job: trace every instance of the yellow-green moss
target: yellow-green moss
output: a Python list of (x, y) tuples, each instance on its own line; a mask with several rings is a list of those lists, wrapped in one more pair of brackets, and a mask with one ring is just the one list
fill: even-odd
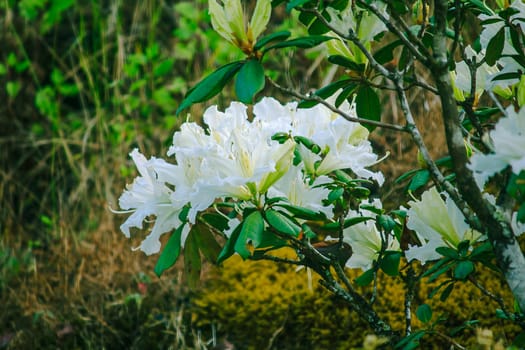
[[(243, 262), (239, 257), (234, 257), (226, 262), (216, 278), (212, 278), (201, 292), (193, 300), (193, 312), (194, 324), (205, 332), (214, 327), (239, 349), (267, 349), (271, 343), (273, 349), (349, 349), (360, 346), (366, 335), (373, 332), (344, 302), (335, 298), (318, 283), (319, 278), (305, 269), (297, 271), (292, 267), (265, 261), (254, 262), (250, 261)], [(496, 338), (511, 339), (518, 331), (518, 327), (498, 319), (494, 315), (497, 305), (468, 283), (457, 283), (446, 303), (439, 300), (439, 294), (428, 300), (428, 293), (437, 283), (430, 285), (422, 284), (413, 302), (413, 312), (419, 304), (428, 303), (434, 311), (434, 320), (440, 315), (448, 315), (446, 320), (435, 328), (444, 333), (470, 319), (479, 319), (479, 327), (492, 329)], [(392, 278), (379, 274), (377, 296), (374, 306), (377, 312), (391, 324), (394, 329), (402, 331), (405, 327), (404, 304), (404, 286), (399, 278)], [(485, 271), (479, 275), (479, 280), (486, 288), (503, 296), (509, 306), (513, 299), (505, 285), (491, 273)], [(466, 330), (455, 338), (461, 344), (470, 345), (475, 343), (475, 330)], [(426, 337), (423, 342), (425, 348), (439, 349), (447, 345), (442, 339)], [(350, 271), (351, 278), (356, 278), (361, 271)], [(416, 329), (422, 325), (415, 319), (412, 326)], [(362, 291), (366, 294), (371, 292), (369, 288)]]

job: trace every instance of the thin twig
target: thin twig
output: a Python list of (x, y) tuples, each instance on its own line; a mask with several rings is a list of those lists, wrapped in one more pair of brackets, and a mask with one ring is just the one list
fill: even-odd
[(406, 34), (405, 34), (380, 12), (378, 8), (372, 3), (368, 3), (362, 0), (358, 0), (359, 4), (371, 12), (381, 20), (387, 27), (390, 31), (396, 35), (418, 60), (424, 63), (431, 63), (433, 60), (432, 56), (417, 37), (412, 33), (402, 18), (394, 11), (391, 13), (399, 25), (402, 27)]
[(313, 101), (317, 102), (324, 105), (333, 112), (338, 114), (349, 121), (354, 122), (375, 126), (403, 132), (409, 132), (406, 128), (395, 124), (391, 124), (377, 121), (354, 117), (332, 105), (320, 97), (316, 95), (305, 95), (298, 92), (292, 89), (286, 88), (280, 85), (271, 79), (267, 78), (270, 83), (276, 88), (287, 94), (293, 96), (302, 100)]

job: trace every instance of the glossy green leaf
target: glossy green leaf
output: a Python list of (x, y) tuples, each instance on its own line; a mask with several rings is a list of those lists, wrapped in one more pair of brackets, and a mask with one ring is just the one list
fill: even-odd
[(443, 256), (448, 257), (452, 259), (458, 259), (459, 257), (457, 250), (452, 248), (443, 246), (444, 247), (439, 247), (435, 249), (437, 253), (438, 253)]
[(301, 227), (295, 223), (281, 212), (271, 209), (270, 209), (265, 212), (265, 216), (268, 223), (275, 229), (279, 232), (292, 236), (297, 237), (301, 231)]
[[(355, 101), (356, 105), (356, 112), (358, 117), (364, 119), (376, 121), (380, 121), (381, 117), (381, 108), (379, 98), (376, 92), (369, 86), (365, 85), (360, 88), (357, 93)], [(373, 130), (375, 128), (365, 124), (364, 126), (368, 128), (369, 130)]]
[(424, 169), (416, 172), (414, 176), (412, 178), (409, 184), (408, 189), (410, 191), (415, 191), (424, 186), (425, 186), (430, 179), (430, 173), (428, 170)]
[(299, 206), (288, 204), (281, 203), (275, 205), (285, 209), (289, 212), (295, 217), (300, 219), (311, 220), (322, 220), (326, 219), (326, 215), (323, 213), (314, 210)]
[(333, 55), (328, 57), (328, 61), (332, 63), (340, 66), (345, 67), (353, 71), (356, 71), (361, 73), (365, 71), (366, 65), (364, 64), (359, 64), (355, 62), (352, 61), (346, 57), (341, 55)]
[(258, 247), (262, 239), (264, 228), (264, 221), (260, 211), (254, 211), (249, 214), (243, 222), (241, 231), (236, 243), (235, 244), (235, 251), (244, 259), (248, 258), (251, 254), (247, 247), (249, 239), (254, 247)]
[(200, 218), (202, 220), (215, 228), (220, 231), (224, 231), (228, 229), (229, 227), (229, 219), (223, 215), (218, 213), (210, 212), (201, 215)]
[(221, 251), (221, 247), (215, 238), (212, 232), (209, 227), (202, 223), (198, 223), (193, 225), (190, 232), (195, 235), (195, 239), (198, 247), (200, 251), (207, 260), (215, 264)]
[(266, 45), (272, 42), (285, 40), (292, 34), (288, 31), (281, 31), (273, 33), (272, 33), (268, 35), (264, 36), (258, 40), (254, 46), (254, 50), (257, 51), (264, 47)]
[(237, 75), (235, 86), (236, 95), (240, 101), (247, 104), (252, 103), (255, 95), (257, 93), (263, 89), (265, 85), (265, 81), (264, 70), (260, 62), (256, 59), (248, 59), (239, 71)]
[[(326, 99), (331, 96), (340, 89), (341, 89), (348, 85), (352, 81), (349, 79), (345, 79), (333, 82), (321, 88), (314, 92), (314, 95), (318, 96), (323, 99)], [(309, 100), (303, 100), (298, 104), (298, 108), (310, 108), (318, 104), (320, 102)]]
[(181, 225), (173, 232), (166, 245), (162, 251), (158, 260), (154, 268), (154, 271), (157, 276), (160, 277), (164, 271), (174, 265), (178, 258), (180, 254), (181, 242), (181, 236), (184, 225)]
[[(373, 220), (374, 218), (366, 216), (358, 216), (360, 217), (355, 217), (347, 219), (345, 219), (344, 224), (344, 228), (347, 228), (357, 224), (363, 222), (370, 220)], [(334, 231), (339, 230), (340, 224), (337, 222), (333, 222), (322, 226), (322, 229), (325, 230), (329, 231), (334, 230)]]
[(238, 241), (242, 228), (243, 224), (241, 222), (234, 230), (229, 238), (226, 242), (224, 246), (217, 259), (217, 264), (220, 264), (230, 257), (235, 253), (235, 246), (237, 241)]
[(223, 88), (241, 68), (244, 64), (244, 61), (235, 61), (237, 62), (230, 63), (221, 67), (206, 77), (189, 90), (186, 96), (179, 106), (176, 112), (177, 115), (183, 110), (196, 103), (205, 101), (211, 98), (220, 92)]
[(307, 3), (312, 0), (292, 0), (288, 2), (286, 7), (286, 11), (289, 12), (293, 9), (298, 6), (301, 6)]
[(390, 62), (394, 60), (394, 49), (401, 45), (402, 43), (400, 40), (396, 40), (386, 45), (380, 49), (373, 55), (377, 62), (381, 64), (384, 64)]
[(491, 66), (495, 64), (497, 60), (501, 57), (505, 41), (505, 27), (502, 27), (498, 32), (489, 42), (487, 46), (485, 58), (487, 64)]
[(464, 261), (460, 261), (456, 266), (454, 270), (454, 277), (459, 280), (465, 280), (474, 270), (474, 265), (472, 261), (466, 260)]
[(312, 36), (302, 37), (278, 43), (268, 47), (264, 50), (265, 52), (269, 50), (274, 49), (290, 47), (294, 47), (306, 49), (311, 48), (317, 46), (322, 43), (329, 40), (333, 40), (334, 38), (329, 36), (315, 35), (310, 35)]
[(375, 275), (375, 273), (374, 269), (369, 269), (355, 279), (355, 283), (359, 286), (366, 286), (370, 284), (374, 279)]
[(447, 300), (453, 290), (454, 286), (454, 283), (450, 283), (443, 291), (440, 297), (440, 301), (444, 302), (445, 301)]
[(200, 278), (201, 266), (201, 259), (199, 251), (198, 244), (195, 232), (190, 231), (185, 243), (184, 252), (184, 267), (185, 273), (189, 287), (193, 289), (196, 288), (199, 283)]
[(421, 304), (416, 310), (416, 315), (418, 319), (419, 320), (424, 323), (429, 323), (432, 318), (432, 311), (431, 307), (427, 304)]
[(392, 276), (397, 276), (399, 273), (399, 265), (402, 253), (398, 251), (385, 251), (385, 253), (380, 263), (380, 267), (387, 275)]
[(339, 107), (344, 101), (348, 99), (351, 102), (348, 98), (349, 96), (353, 96), (358, 86), (358, 84), (354, 83), (352, 83), (343, 88), (341, 92), (337, 97), (335, 101), (335, 106), (339, 108)]
[(377, 223), (387, 232), (391, 232), (394, 228), (396, 225), (396, 223), (393, 218), (388, 215), (379, 215), (377, 218)]

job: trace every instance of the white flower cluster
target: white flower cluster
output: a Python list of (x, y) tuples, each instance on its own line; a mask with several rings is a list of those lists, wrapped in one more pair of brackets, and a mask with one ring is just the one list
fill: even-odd
[(470, 159), (471, 162), (470, 167), (473, 171), (477, 183), (480, 188), (483, 188), (488, 179), (495, 174), (509, 166), (512, 168), (513, 173), (518, 174), (525, 169), (525, 108), (521, 108), (520, 112), (516, 112), (513, 106), (509, 106), (506, 110), (506, 116), (501, 118), (490, 135), (493, 143), (493, 153), (488, 154), (476, 153)]
[[(351, 123), (321, 105), (306, 109), (298, 109), (296, 102), (283, 105), (271, 98), (264, 98), (252, 108), (254, 116), (251, 121), (245, 105), (234, 102), (222, 113), (215, 105), (207, 109), (203, 118), (206, 129), (193, 122), (185, 122), (175, 134), (167, 155), (175, 157), (173, 164), (160, 159), (152, 158), (148, 160), (135, 149), (131, 154), (140, 174), (119, 199), (120, 207), (127, 213), (132, 213), (120, 228), (129, 237), (131, 227), (142, 228), (143, 222), (152, 216), (156, 218), (150, 233), (138, 248), (148, 254), (157, 253), (160, 249), (160, 235), (182, 225), (179, 215), (185, 206), (189, 206), (188, 221), (194, 223), (199, 212), (206, 210), (218, 200), (230, 198), (260, 206), (266, 195), (286, 197), (292, 204), (323, 212), (331, 216), (331, 207), (322, 207), (322, 200), (328, 196), (328, 190), (317, 185), (330, 181), (326, 174), (339, 169), (350, 169), (360, 178), (373, 179), (382, 184), (384, 180), (381, 173), (372, 171), (366, 168), (377, 162), (377, 155), (373, 153), (366, 128), (356, 123)], [(321, 148), (319, 154), (314, 153), (302, 144), (294, 142), (293, 136), (306, 137)], [(279, 142), (272, 139), (279, 132), (290, 136)], [(350, 105), (346, 103), (340, 107), (348, 113), (355, 114)], [(299, 153), (303, 162), (293, 165), (294, 153)], [(181, 240), (183, 245), (187, 234), (187, 225)]]
[(440, 254), (436, 252), (436, 248), (443, 247), (448, 247), (457, 249), (460, 242), (468, 240), (473, 243), (483, 239), (482, 235), (478, 231), (472, 230), (465, 220), (464, 216), (452, 200), (445, 193), (445, 201), (435, 187), (433, 187), (422, 194), (421, 200), (408, 202), (410, 208), (407, 213), (407, 227), (412, 230), (415, 231), (422, 245), (420, 246), (410, 246), (405, 254), (408, 261), (415, 259), (423, 263), (441, 258)]

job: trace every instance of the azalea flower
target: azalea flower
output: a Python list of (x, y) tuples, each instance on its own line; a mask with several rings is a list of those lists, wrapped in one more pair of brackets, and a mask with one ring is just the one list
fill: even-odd
[[(459, 61), (456, 65), (454, 84), (461, 92), (460, 95), (463, 98), (456, 98), (461, 101), (464, 100), (463, 93), (470, 95), (472, 86), (470, 69), (465, 61)], [(484, 62), (482, 65), (477, 68), (476, 73), (475, 98), (476, 102), (479, 98), (479, 97), (487, 87), (487, 83), (490, 79), (490, 77), (500, 72), (496, 66), (490, 66)], [(477, 53), (468, 45), (465, 49), (465, 56), (469, 59), (474, 61), (477, 63), (481, 62), (484, 58), (484, 51)]]
[[(369, 270), (373, 265), (374, 261), (377, 261), (381, 252), (383, 245), (383, 238), (387, 240), (387, 245), (385, 250), (392, 251), (400, 251), (400, 246), (398, 241), (393, 234), (389, 234), (385, 237), (379, 232), (375, 224), (375, 221), (371, 219), (351, 226), (343, 230), (343, 241), (352, 247), (352, 255), (346, 263), (346, 267), (351, 268), (360, 268), (364, 271)], [(376, 215), (366, 210), (350, 211), (348, 217), (372, 216)], [(381, 207), (379, 200), (375, 200), (373, 205), (377, 207)], [(327, 237), (327, 240), (332, 241), (338, 240), (335, 238)]]
[(479, 187), (483, 188), (487, 180), (493, 175), (511, 165), (513, 173), (518, 174), (525, 169), (525, 108), (521, 108), (519, 112), (515, 112), (513, 105), (506, 108), (506, 116), (501, 118), (496, 125), (494, 130), (490, 133), (494, 148), (493, 153), (489, 154), (475, 153), (471, 158), (469, 168), (474, 172), (474, 176)]
[[(379, 172), (373, 172), (366, 168), (378, 163), (378, 157), (373, 151), (371, 144), (368, 140), (369, 133), (367, 129), (358, 123), (350, 122), (321, 104), (308, 108), (297, 108), (297, 103), (289, 103), (283, 106), (277, 101), (271, 98), (264, 98), (254, 106), (255, 122), (260, 122), (270, 134), (280, 132), (288, 133), (292, 136), (301, 136), (310, 139), (324, 151), (324, 157), (314, 153), (303, 145), (299, 143), (296, 147), (301, 156), (304, 167), (307, 173), (315, 177), (325, 175), (335, 170), (344, 169), (350, 169), (359, 177), (376, 180), (380, 185), (384, 182), (384, 176)], [(356, 116), (355, 108), (346, 101), (338, 108), (348, 114)]]
[(323, 187), (318, 187), (316, 186), (332, 181), (327, 177), (318, 177), (313, 184), (309, 184), (303, 173), (302, 167), (296, 166), (291, 166), (287, 173), (282, 177), (269, 189), (268, 194), (270, 198), (279, 197), (284, 197), (288, 199), (291, 204), (324, 213), (329, 218), (333, 216), (333, 205), (327, 206), (322, 205), (323, 200), (327, 198), (330, 191)]
[(253, 15), (249, 23), (246, 17), (240, 0), (222, 0), (222, 6), (215, 0), (209, 0), (209, 11), (213, 28), (219, 34), (224, 38), (238, 47), (244, 52), (249, 55), (253, 53), (253, 47), (258, 37), (265, 29), (269, 21), (271, 14), (271, 0), (257, 0)]
[[(163, 182), (159, 180), (155, 167), (165, 168), (173, 166), (160, 159), (153, 158), (148, 161), (136, 148), (130, 154), (141, 176), (137, 177), (131, 185), (128, 185), (126, 189), (119, 199), (119, 207), (124, 210), (119, 213), (132, 213), (128, 218), (120, 227), (121, 230), (129, 239), (130, 235), (130, 228), (135, 227), (141, 229), (143, 228), (143, 222), (150, 216), (155, 216), (156, 220), (149, 234), (139, 247), (135, 248), (143, 251), (148, 255), (156, 253), (160, 250), (161, 245), (159, 239), (162, 234), (180, 226), (182, 223), (178, 217), (183, 206), (175, 205), (170, 199), (172, 190)], [(181, 242), (184, 244), (188, 231), (184, 230)]]
[(407, 213), (407, 227), (416, 232), (422, 244), (421, 246), (410, 246), (405, 255), (409, 261), (415, 259), (423, 263), (441, 258), (440, 254), (436, 252), (436, 248), (441, 247), (446, 247), (457, 248), (460, 242), (468, 240), (472, 243), (482, 239), (481, 233), (470, 228), (460, 210), (447, 195), (445, 201), (435, 187), (433, 187), (422, 194), (421, 200), (417, 200), (408, 202), (410, 208)]
[[(387, 30), (386, 25), (374, 14), (366, 10), (357, 9), (353, 9), (354, 3), (349, 1), (347, 7), (340, 11), (328, 6), (326, 10), (330, 17), (330, 25), (339, 32), (346, 34), (352, 31), (364, 46), (369, 50), (371, 49), (371, 43), (377, 35)], [(340, 40), (332, 40), (326, 43), (330, 54), (341, 54), (346, 57), (357, 63), (367, 64), (368, 60), (361, 50), (354, 45), (353, 43), (349, 42), (347, 48), (344, 42)], [(386, 3), (380, 2), (376, 2), (371, 6), (375, 6), (384, 17), (388, 19), (387, 7)], [(330, 33), (330, 35), (340, 39), (338, 35), (334, 33)]]

